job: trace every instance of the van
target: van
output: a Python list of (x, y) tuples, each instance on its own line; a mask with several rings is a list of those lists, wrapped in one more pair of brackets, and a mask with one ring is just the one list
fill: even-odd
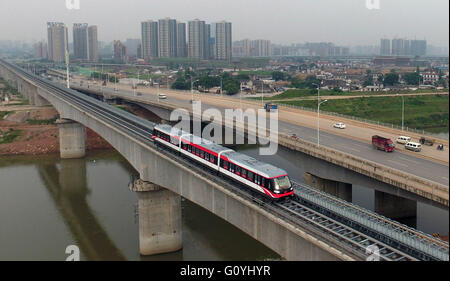
[(399, 136), (396, 140), (396, 142), (402, 144), (406, 144), (411, 141), (411, 138), (406, 136)]
[(420, 152), (422, 148), (422, 145), (419, 143), (411, 142), (409, 142), (405, 145), (405, 149), (417, 152)]

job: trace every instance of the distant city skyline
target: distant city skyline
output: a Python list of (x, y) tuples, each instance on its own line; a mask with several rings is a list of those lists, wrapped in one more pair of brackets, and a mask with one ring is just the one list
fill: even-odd
[[(304, 0), (300, 1), (280, 0), (275, 3), (269, 0), (173, 0), (155, 5), (156, 0), (143, 1), (139, 0), (115, 1), (111, 6), (111, 1), (101, 0), (81, 0), (81, 10), (67, 10), (64, 0), (42, 0), (38, 1), (16, 0), (1, 0), (0, 5), (0, 40), (24, 40), (31, 43), (41, 41), (46, 38), (45, 24), (49, 21), (64, 22), (66, 26), (71, 26), (75, 23), (86, 22), (99, 27), (98, 40), (109, 42), (131, 38), (141, 38), (141, 22), (151, 19), (156, 20), (169, 17), (186, 23), (196, 18), (209, 22), (219, 22), (223, 20), (233, 23), (233, 41), (248, 39), (256, 40), (260, 39), (269, 40), (273, 43), (288, 45), (293, 43), (316, 42), (332, 42), (340, 46), (379, 45), (380, 38), (391, 38), (426, 39), (431, 46), (449, 47), (449, 11), (449, 2), (445, 0), (399, 0), (381, 1), (381, 10), (368, 10), (365, 6), (365, 0)], [(10, 24), (17, 20), (17, 14), (21, 15), (19, 24)]]

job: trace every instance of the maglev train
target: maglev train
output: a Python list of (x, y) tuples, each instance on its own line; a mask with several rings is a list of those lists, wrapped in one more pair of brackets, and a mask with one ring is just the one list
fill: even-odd
[(292, 196), (294, 192), (291, 182), (286, 171), (243, 154), (237, 152), (191, 134), (175, 128), (169, 125), (155, 125), (153, 133), (153, 138), (156, 142), (193, 160), (216, 171), (221, 174), (257, 191), (273, 199), (279, 199), (285, 197)]

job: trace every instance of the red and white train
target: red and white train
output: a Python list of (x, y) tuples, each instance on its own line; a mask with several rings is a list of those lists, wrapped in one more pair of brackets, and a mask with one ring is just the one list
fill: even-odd
[(287, 173), (283, 170), (272, 165), (257, 160), (248, 156), (185, 132), (168, 125), (158, 125), (154, 127), (153, 138), (156, 142), (193, 160), (218, 172), (223, 175), (247, 186), (273, 199), (277, 199), (293, 195), (294, 191)]

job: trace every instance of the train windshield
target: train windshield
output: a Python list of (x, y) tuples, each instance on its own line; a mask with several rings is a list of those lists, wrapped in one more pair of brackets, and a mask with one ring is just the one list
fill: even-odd
[(291, 184), (290, 180), (288, 176), (282, 176), (284, 177), (275, 178), (274, 181), (275, 184), (274, 189), (277, 190), (282, 190), (291, 188), (292, 185)]

